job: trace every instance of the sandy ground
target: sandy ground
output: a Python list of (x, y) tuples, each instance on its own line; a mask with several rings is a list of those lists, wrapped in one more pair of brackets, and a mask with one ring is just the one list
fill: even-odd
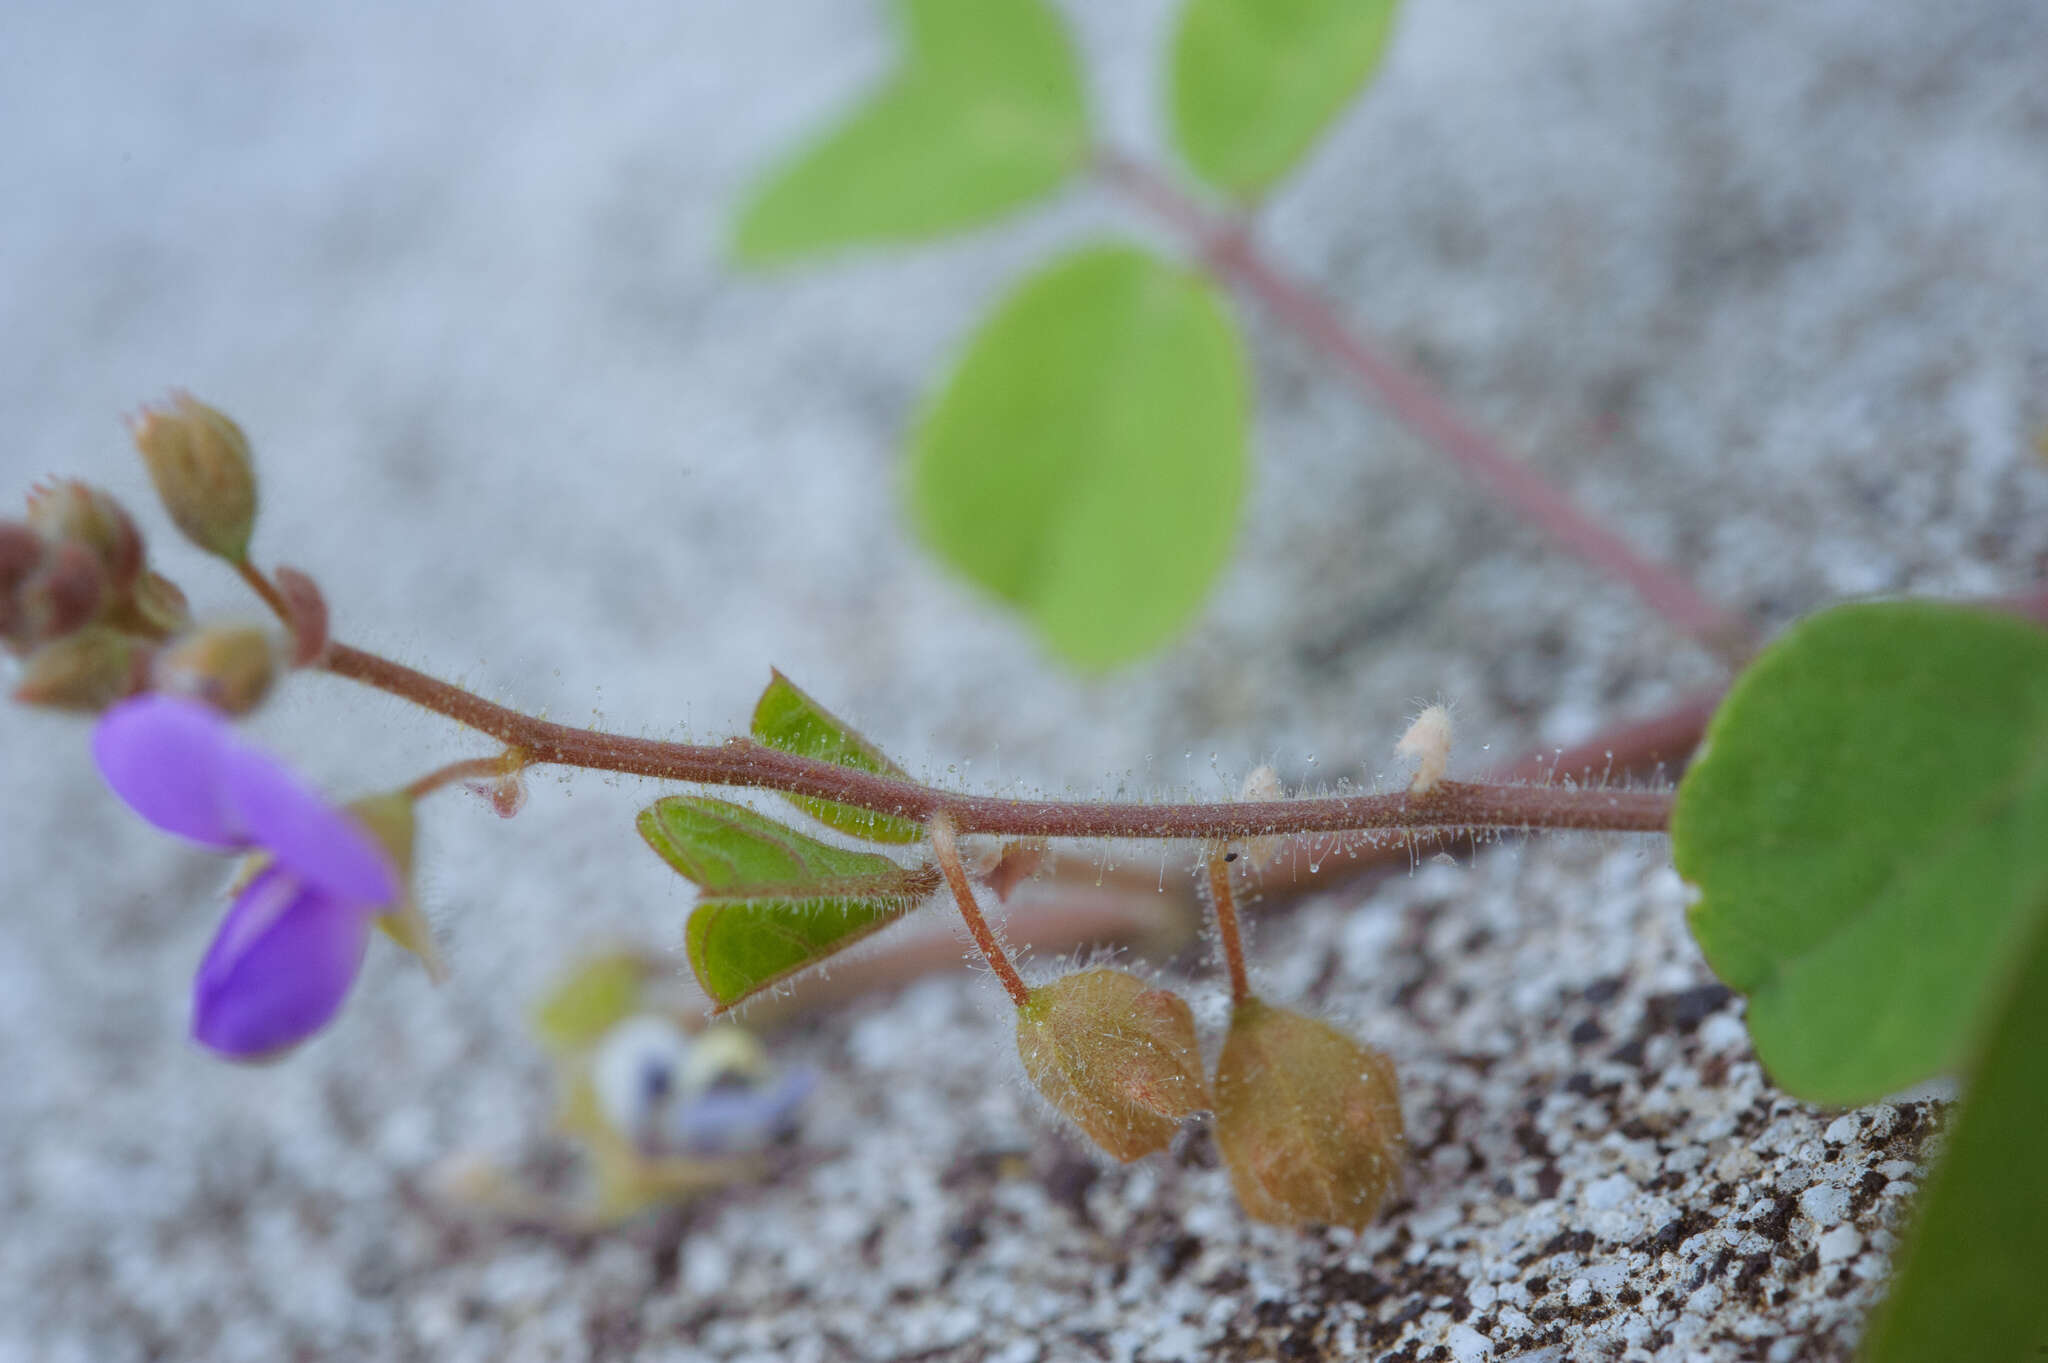
[[(735, 731), (775, 663), (923, 773), (978, 789), (1221, 794), (1265, 758), (1298, 785), (1371, 781), (1416, 702), (1441, 693), (1460, 706), (1459, 770), (1647, 712), (1718, 674), (1632, 601), (1517, 528), (1248, 304), (1259, 382), (1257, 477), (1238, 556), (1203, 621), (1170, 653), (1102, 681), (1076, 681), (918, 549), (899, 516), (899, 436), (935, 369), (1016, 271), (1067, 241), (1151, 231), (1101, 189), (1079, 184), (1046, 213), (964, 240), (761, 279), (721, 264), (723, 222), (751, 173), (888, 66), (889, 30), (866, 2), (274, 7), (205, 0), (182, 6), (17, 4), (0, 13), (1, 486), (75, 470), (149, 503), (117, 418), (176, 384), (233, 411), (260, 445), (267, 498), (258, 550), (321, 578), (342, 635), (554, 717), (706, 739)], [(0, 1356), (10, 1360), (534, 1359), (1843, 1358), (1876, 1292), (1940, 1104), (1820, 1113), (1770, 1090), (1682, 925), (1683, 894), (1660, 841), (1549, 840), (1327, 896), (1255, 933), (1262, 987), (1340, 1018), (1399, 1059), (1417, 1155), (1404, 1198), (1368, 1232), (1295, 1234), (1245, 1224), (1199, 1128), (1168, 1158), (1106, 1171), (1072, 1148), (1022, 1088), (991, 984), (962, 973), (820, 1015), (776, 1044), (826, 1076), (789, 1171), (675, 1219), (594, 1241), (460, 1226), (434, 1208), (429, 1171), (462, 1149), (522, 1159), (541, 1139), (548, 1083), (522, 1011), (563, 958), (612, 937), (673, 949), (689, 897), (632, 836), (638, 783), (544, 777), (512, 823), (459, 796), (427, 811), (423, 888), (456, 973), (441, 990), (380, 951), (341, 1024), (281, 1067), (225, 1068), (184, 1040), (188, 976), (212, 929), (222, 869), (137, 825), (95, 782), (77, 722), (10, 712), (0, 794)], [(2048, 103), (2048, 12), (2032, 1), (1597, 4), (1541, 13), (1497, 0), (1412, 4), (1383, 79), (1265, 213), (1260, 240), (1601, 514), (1767, 628), (1840, 595), (2015, 591), (2048, 565)], [(339, 681), (296, 681), (254, 728), (337, 792), (373, 790), (480, 745)], [(1072, 6), (1108, 136), (1156, 152), (1157, 63), (1170, 5)], [(250, 606), (154, 520), (157, 556), (210, 615)], [(1213, 1025), (1219, 987), (1208, 972), (1189, 985)], [(1187, 856), (1135, 853), (1172, 882)]]

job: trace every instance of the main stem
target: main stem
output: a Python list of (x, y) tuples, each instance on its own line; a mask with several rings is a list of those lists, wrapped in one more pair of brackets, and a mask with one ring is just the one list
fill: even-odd
[(1668, 621), (1718, 655), (1740, 664), (1754, 648), (1748, 625), (1713, 603), (1674, 570), (1650, 559), (1593, 519), (1487, 434), (1465, 419), (1434, 386), (1393, 359), (1385, 346), (1340, 319), (1318, 296), (1265, 261), (1243, 232), (1222, 223), (1141, 162), (1107, 149), (1098, 160), (1108, 181), (1166, 224), (1191, 239), (1217, 274), (1260, 298), (1286, 323), (1339, 366), (1401, 422), (1568, 551), (1625, 584)]
[(368, 651), (336, 642), (318, 666), (411, 701), (519, 750), (526, 765), (559, 765), (707, 785), (748, 787), (821, 798), (923, 823), (943, 813), (960, 833), (1025, 837), (1223, 840), (1298, 833), (1381, 832), (1392, 834), (1535, 828), (1657, 832), (1667, 826), (1672, 799), (1668, 792), (1446, 782), (1424, 798), (1401, 793), (1261, 802), (1130, 804), (1004, 799), (953, 792), (780, 751), (743, 738), (716, 745), (681, 744), (577, 728), (531, 717)]

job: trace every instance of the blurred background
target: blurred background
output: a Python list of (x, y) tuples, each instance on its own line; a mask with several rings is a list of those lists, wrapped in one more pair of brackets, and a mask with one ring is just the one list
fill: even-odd
[[(772, 663), (927, 778), (985, 790), (1224, 796), (1260, 760), (1297, 785), (1372, 780), (1418, 702), (1457, 702), (1460, 770), (1650, 712), (1723, 674), (1622, 590), (1551, 550), (1353, 392), (1328, 364), (1242, 299), (1257, 391), (1252, 489), (1235, 556), (1207, 610), (1171, 650), (1105, 677), (1079, 678), (917, 545), (902, 510), (902, 436), (958, 345), (1023, 270), (1065, 244), (1114, 236), (1185, 247), (1085, 176), (1049, 208), (967, 237), (755, 275), (728, 263), (729, 219), (756, 177), (890, 70), (898, 47), (884, 5), (827, 0), (491, 5), (25, 4), (0, 13), (0, 490), (64, 472), (113, 488), (201, 613), (255, 617), (254, 603), (161, 520), (120, 418), (179, 386), (232, 413), (256, 443), (265, 495), (256, 555), (309, 570), (326, 588), (337, 635), (552, 718), (709, 742), (740, 730)], [(338, 1026), (274, 1069), (225, 1068), (185, 1041), (189, 975), (213, 930), (223, 868), (146, 830), (99, 787), (78, 720), (15, 709), (0, 719), (0, 1357), (51, 1359), (355, 1357), (1035, 1357), (1018, 1267), (1048, 1260), (1058, 1197), (962, 1249), (942, 1176), (968, 1153), (1053, 1139), (1014, 1078), (988, 982), (948, 979), (812, 1026), (790, 1045), (827, 1072), (806, 1137), (827, 1152), (793, 1187), (722, 1203), (671, 1237), (573, 1242), (454, 1228), (429, 1207), (428, 1172), (459, 1149), (518, 1158), (546, 1124), (548, 1080), (523, 1012), (564, 959), (611, 940), (673, 950), (690, 895), (632, 835), (638, 783), (542, 773), (514, 822), (459, 794), (427, 808), (422, 889), (455, 975), (442, 989), (379, 950)], [(1588, 4), (1540, 14), (1499, 0), (1411, 2), (1379, 79), (1257, 216), (1255, 239), (1612, 526), (1765, 630), (1844, 595), (2015, 593), (2048, 570), (2048, 12), (2033, 1)], [(1137, 1305), (1093, 1269), (1044, 1289), (1042, 1322), (1092, 1312), (1117, 1357), (1191, 1357), (1261, 1294), (1286, 1296), (1319, 1252), (1238, 1228), (1218, 1174), (1104, 1184), (1130, 1211), (1223, 1239), (1217, 1264), (1259, 1254), (1257, 1280)], [(383, 788), (486, 745), (339, 680), (299, 678), (252, 723), (260, 737), (338, 793)], [(1094, 120), (1111, 141), (1173, 169), (1158, 110), (1171, 3), (1062, 6), (1086, 60)], [(1664, 925), (1611, 965), (1694, 978), (1658, 845), (1526, 850), (1523, 861), (1632, 868), (1596, 880), (1621, 936), (1640, 910)], [(879, 1225), (910, 1294), (826, 1287)], [(1268, 968), (1306, 988), (1328, 947), (1274, 937)], [(1426, 1067), (1427, 1031), (1380, 1038)], [(1003, 1250), (982, 1276), (954, 1274), (985, 1242)], [(1150, 851), (1166, 880), (1188, 859)]]

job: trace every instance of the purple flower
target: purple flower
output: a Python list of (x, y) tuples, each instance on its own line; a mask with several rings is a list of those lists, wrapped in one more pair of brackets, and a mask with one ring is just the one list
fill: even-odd
[(326, 1024), (338, 1010), (357, 973), (376, 917), (397, 905), (403, 891), (397, 870), (370, 832), (267, 755), (243, 740), (223, 717), (198, 702), (165, 695), (143, 695), (107, 710), (93, 734), (93, 752), (107, 784), (143, 818), (168, 832), (217, 851), (258, 851), (268, 855), (235, 898), (196, 974), (192, 1031), (198, 1042), (231, 1059), (258, 1059), (294, 1046)]

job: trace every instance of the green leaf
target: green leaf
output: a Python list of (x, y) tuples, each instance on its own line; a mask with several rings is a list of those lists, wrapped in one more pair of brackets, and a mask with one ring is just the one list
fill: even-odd
[(1864, 1102), (1961, 1063), (2048, 902), (2048, 632), (2008, 616), (1923, 602), (1844, 606), (1798, 624), (1759, 658), (1730, 691), (1679, 791), (1671, 825), (1676, 865), (1702, 891), (1690, 922), (1709, 961), (1724, 981), (1749, 995), (1748, 1022), (1759, 1056), (1781, 1086), (1804, 1098), (1843, 1105)]
[(931, 547), (967, 577), (1028, 614), (1056, 653), (1082, 668), (1099, 669), (1132, 660), (1163, 644), (1190, 621), (1229, 555), (1246, 478), (1247, 384), (1236, 327), (1207, 281), (1132, 247), (1101, 246), (1066, 256), (1024, 282), (977, 334), (914, 437), (910, 483), (913, 516)]
[(2042, 1357), (2048, 1347), (2048, 1160), (2043, 1159), (2042, 1133), (2048, 1130), (2048, 932), (2042, 932), (2024, 958), (1966, 1089), (1964, 1106), (1954, 1122), (1942, 1161), (1923, 1195), (1912, 1232), (1900, 1256), (1895, 1285), (1873, 1321), (1864, 1350), (1865, 1363), (1993, 1363)]
[(1284, 175), (1373, 75), (1389, 43), (1395, 0), (1188, 0), (1174, 41), (1171, 72), (1171, 113), (1181, 154), (1201, 177), (1219, 189), (1251, 198)]
[(608, 1030), (638, 1011), (646, 970), (640, 958), (632, 953), (619, 952), (600, 955), (580, 964), (559, 981), (535, 1009), (534, 1025), (543, 1042), (557, 1052), (580, 1050), (597, 1042)]
[[(776, 670), (771, 669), (771, 681), (760, 697), (752, 717), (751, 733), (762, 744), (790, 753), (819, 759), (865, 772), (898, 777), (908, 775), (870, 742)], [(878, 842), (907, 843), (923, 838), (923, 826), (914, 821), (880, 815), (835, 801), (792, 795), (791, 799), (814, 818), (842, 833)]]
[(1089, 134), (1081, 74), (1072, 46), (1057, 14), (1042, 0), (898, 0), (909, 44), (903, 68), (848, 120), (774, 170), (755, 191), (736, 225), (735, 248), (741, 260), (760, 265), (856, 244), (920, 239), (981, 225), (1049, 194), (1088, 160)]
[(638, 829), (655, 852), (704, 891), (686, 926), (686, 949), (694, 973), (707, 994), (722, 1010), (823, 961), (902, 917), (938, 887), (938, 873), (933, 867), (906, 868), (886, 856), (838, 847), (807, 836), (743, 806), (705, 797), (670, 796), (657, 801), (639, 814)]

